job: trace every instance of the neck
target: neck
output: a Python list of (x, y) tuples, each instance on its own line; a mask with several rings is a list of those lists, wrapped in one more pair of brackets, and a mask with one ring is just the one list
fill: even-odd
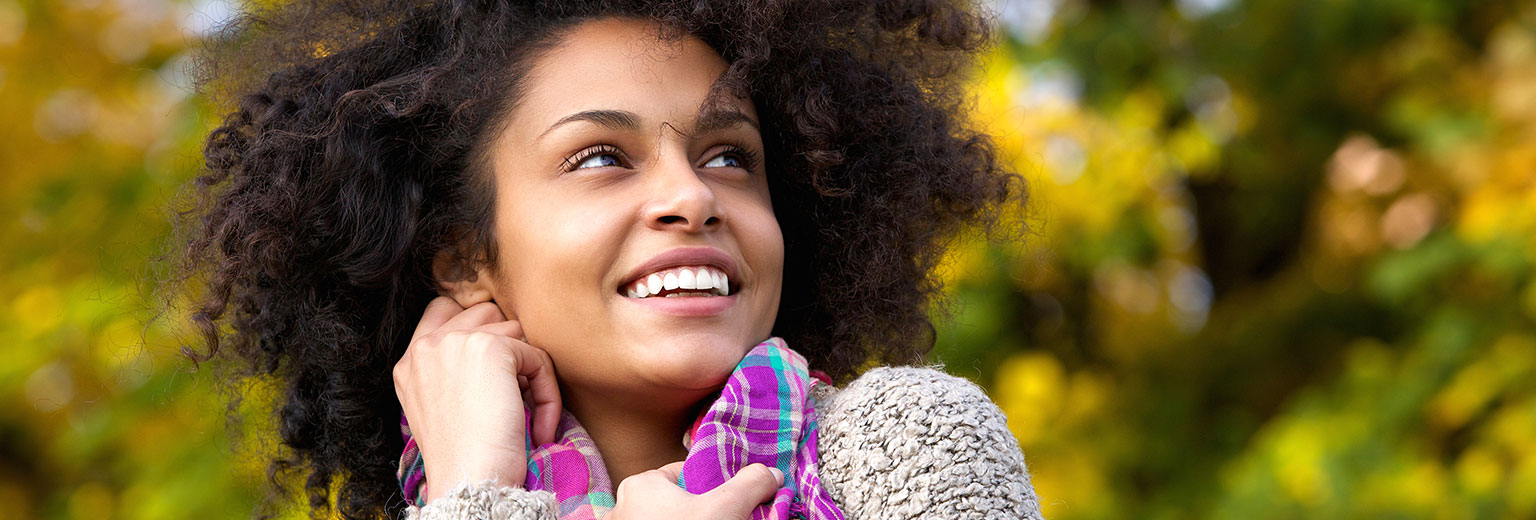
[(562, 389), (563, 403), (588, 432), (602, 457), (608, 472), (611, 484), (615, 489), (624, 478), (685, 459), (687, 450), (682, 443), (682, 437), (697, 416), (700, 398), (691, 399), (634, 401), (613, 399), (614, 391), (581, 392), (574, 389)]

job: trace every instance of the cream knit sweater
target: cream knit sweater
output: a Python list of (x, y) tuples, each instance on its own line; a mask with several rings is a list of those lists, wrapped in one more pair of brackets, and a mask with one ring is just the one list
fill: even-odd
[[(841, 390), (821, 385), (815, 400), (821, 428), (818, 446), (820, 480), (849, 519), (990, 519), (1011, 518), (1040, 519), (1039, 505), (1019, 446), (1007, 428), (1004, 416), (979, 388), (968, 381), (929, 368), (888, 367), (871, 370)], [(489, 481), (474, 484), (464, 483), (422, 508), (409, 507), (405, 518), (417, 520), (555, 520), (557, 516), (552, 494), (499, 486)]]

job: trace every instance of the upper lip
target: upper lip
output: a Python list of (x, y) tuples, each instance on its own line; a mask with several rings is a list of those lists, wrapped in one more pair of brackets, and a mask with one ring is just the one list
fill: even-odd
[(736, 265), (734, 260), (728, 255), (717, 249), (706, 247), (687, 247), (670, 250), (651, 258), (637, 266), (627, 274), (621, 287), (630, 284), (651, 273), (668, 268), (686, 266), (708, 266), (721, 270), (734, 281), (737, 277)]

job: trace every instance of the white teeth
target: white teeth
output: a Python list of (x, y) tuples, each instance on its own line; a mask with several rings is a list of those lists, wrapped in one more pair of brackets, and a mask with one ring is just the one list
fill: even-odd
[(664, 291), (681, 289), (689, 292), (675, 292), (665, 295), (666, 297), (681, 296), (709, 296), (713, 295), (730, 296), (729, 279), (725, 273), (709, 267), (673, 268), (667, 272), (651, 274), (633, 283), (631, 287), (625, 288), (624, 293), (631, 298), (643, 298), (660, 295)]

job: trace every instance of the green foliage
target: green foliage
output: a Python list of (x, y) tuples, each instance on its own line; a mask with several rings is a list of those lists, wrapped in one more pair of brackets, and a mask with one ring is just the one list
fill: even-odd
[(193, 6), (155, 2), (0, 2), (0, 163), (6, 167), (0, 182), (0, 295), (0, 342), (7, 346), (0, 368), (0, 436), (5, 462), (0, 469), (0, 518), (200, 518), (249, 516), (263, 469), (234, 455), (224, 422), (224, 405), (208, 375), (192, 373), (176, 351), (171, 319), (156, 320), (150, 258), (160, 254), (169, 229), (168, 199), (198, 166), (197, 147), (206, 126), (200, 106), (188, 100), (182, 75), (185, 46), (196, 38), (178, 24)]
[[(995, 133), (1003, 151), (1031, 181), (1031, 209), (1009, 218), (1033, 231), (1025, 243), (968, 243), (954, 251), (944, 270), (952, 297), (937, 356), (950, 370), (987, 384), (1025, 450), (1049, 518), (1527, 518), (1536, 512), (1536, 278), (1536, 6), (1514, 1), (1181, 0), (1172, 2), (999, 1), (1006, 36), (976, 79), (977, 122)], [(7, 345), (0, 373), (0, 518), (245, 518), (263, 490), (266, 429), (260, 415), (227, 431), (216, 376), (181, 359), (175, 316), (157, 316), (152, 283), (167, 235), (170, 200), (199, 165), (198, 142), (215, 112), (185, 92), (185, 51), (222, 4), (118, 0), (0, 0), (0, 240), (0, 341)]]
[[(944, 329), (941, 361), (989, 385), (1025, 449), (1048, 517), (1057, 518), (1524, 518), (1536, 511), (1536, 393), (1536, 209), (1536, 9), (1522, 2), (1259, 1), (1126, 3), (1022, 2), (1003, 14), (1015, 30), (979, 81), (979, 115), (1032, 180), (1034, 212), (1017, 217), (1039, 234), (1027, 244), (974, 244), (951, 259), (958, 321)], [(1033, 23), (1022, 12), (1044, 5), (1055, 15), (1049, 25)]]

